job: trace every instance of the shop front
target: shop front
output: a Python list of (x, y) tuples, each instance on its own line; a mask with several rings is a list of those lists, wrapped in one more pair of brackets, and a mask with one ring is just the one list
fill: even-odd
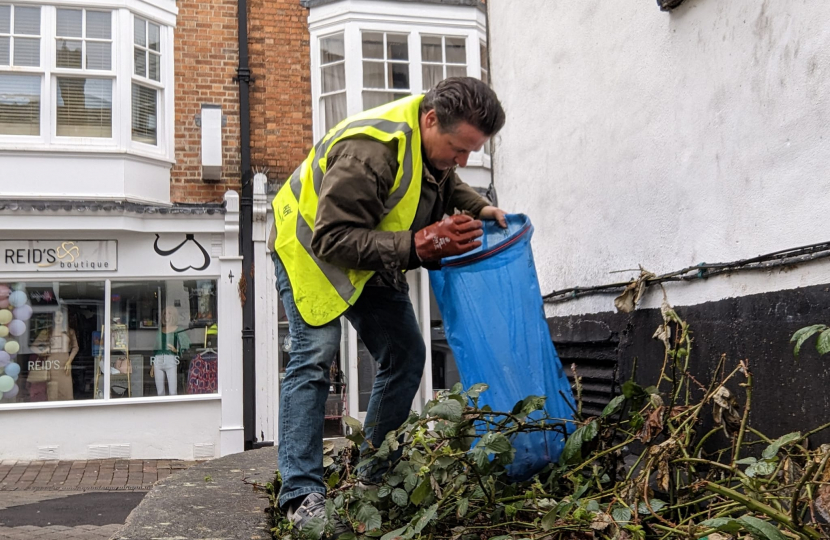
[(241, 260), (238, 254), (238, 198), (231, 192), (222, 207), (159, 212), (159, 207), (121, 206), (89, 212), (89, 206), (55, 210), (22, 207), (0, 210), (0, 311), (0, 453), (6, 459), (211, 458), (243, 450), (241, 329)]

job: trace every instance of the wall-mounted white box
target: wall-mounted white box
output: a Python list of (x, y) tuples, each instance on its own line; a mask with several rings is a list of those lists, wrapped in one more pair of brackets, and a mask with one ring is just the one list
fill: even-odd
[(201, 134), (202, 142), (201, 146), (202, 168), (202, 175), (204, 180), (220, 180), (222, 167), (222, 111), (221, 107), (217, 105), (203, 104), (201, 108)]

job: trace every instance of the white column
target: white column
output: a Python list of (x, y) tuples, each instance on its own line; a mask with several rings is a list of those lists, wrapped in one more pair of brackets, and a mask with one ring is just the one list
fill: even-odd
[(426, 359), (421, 384), (412, 405), (414, 410), (421, 412), (427, 402), (432, 399), (433, 389), (432, 383), (431, 332), (431, 322), (429, 288), (429, 278), (427, 269), (422, 268), (412, 272), (407, 272), (407, 276), (410, 287), (410, 295), (416, 315), (418, 319), (426, 350)]
[(219, 389), (221, 401), (220, 456), (244, 451), (242, 333), (242, 307), (239, 294), (239, 282), (242, 275), (242, 258), (239, 254), (238, 244), (240, 209), (238, 193), (229, 190), (225, 195), (226, 210), (223, 255), (219, 257), (221, 270), (218, 285), (218, 329)]
[(256, 294), (255, 301), (256, 320), (255, 325), (255, 354), (256, 400), (255, 435), (258, 441), (271, 441), (276, 442), (278, 425), (279, 389), (278, 312), (278, 296), (275, 286), (274, 265), (267, 244), (273, 221), (267, 194), (267, 176), (263, 173), (256, 173), (253, 178), (253, 209), (254, 277)]

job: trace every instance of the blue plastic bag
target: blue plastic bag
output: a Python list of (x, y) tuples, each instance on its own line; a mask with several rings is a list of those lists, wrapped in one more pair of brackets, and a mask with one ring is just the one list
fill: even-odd
[[(479, 406), (488, 405), (495, 411), (511, 411), (515, 404), (529, 395), (546, 396), (545, 413), (552, 418), (572, 420), (575, 407), (571, 388), (554, 347), (545, 318), (541, 294), (530, 244), (533, 228), (526, 215), (507, 215), (508, 229), (503, 229), (492, 221), (485, 221), (481, 247), (462, 256), (444, 259), (442, 269), (430, 271), (431, 283), (443, 318), (446, 336), (454, 355), (463, 386), (467, 388), (476, 383), (486, 383), (490, 388), (479, 397)], [(511, 442), (516, 450), (515, 460), (507, 469), (510, 476), (518, 480), (530, 477), (549, 463), (557, 461), (564, 447), (564, 437), (557, 431), (518, 434)], [(544, 414), (539, 410), (528, 418), (537, 419)], [(568, 431), (572, 431), (574, 425), (569, 423)]]

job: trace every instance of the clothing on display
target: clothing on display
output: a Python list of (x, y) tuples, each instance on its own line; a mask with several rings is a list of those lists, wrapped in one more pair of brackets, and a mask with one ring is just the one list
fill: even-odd
[[(169, 395), (177, 395), (177, 368), (180, 361), (178, 356), (171, 354), (158, 354), (150, 358), (150, 363), (153, 367), (153, 371), (158, 396)], [(165, 395), (165, 378), (167, 382), (168, 391)]]
[(216, 393), (218, 390), (218, 355), (212, 351), (204, 351), (196, 356), (191, 362), (188, 372), (187, 385), (187, 394), (203, 394)]

